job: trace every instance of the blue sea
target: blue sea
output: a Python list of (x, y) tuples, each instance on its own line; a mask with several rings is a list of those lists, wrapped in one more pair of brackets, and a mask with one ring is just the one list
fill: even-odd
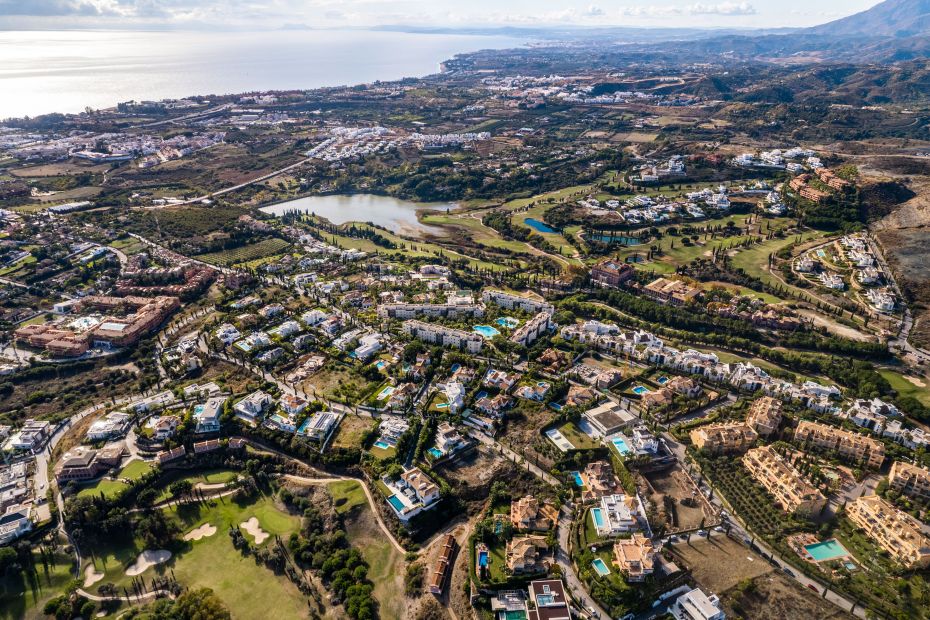
[(524, 41), (507, 37), (346, 30), (235, 32), (195, 32), (83, 31), (0, 31), (0, 118), (31, 116), (54, 112), (71, 113), (111, 107), (122, 101), (156, 100), (197, 95), (226, 94), (265, 90), (287, 90), (358, 84), (432, 74), (440, 71), (440, 63), (462, 52), (519, 47)]

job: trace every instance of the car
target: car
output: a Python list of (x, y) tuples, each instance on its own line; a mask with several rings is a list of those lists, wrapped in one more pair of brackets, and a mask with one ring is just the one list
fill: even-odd
[(714, 528), (714, 531), (720, 533), (724, 532), (724, 528), (720, 526), (718, 526)]
[(815, 592), (819, 593), (819, 591), (817, 587), (812, 584), (808, 583), (810, 584), (807, 584), (807, 588), (808, 588)]
[(787, 567), (782, 567), (782, 570), (785, 574), (790, 576), (793, 577), (795, 576), (794, 572), (792, 571)]

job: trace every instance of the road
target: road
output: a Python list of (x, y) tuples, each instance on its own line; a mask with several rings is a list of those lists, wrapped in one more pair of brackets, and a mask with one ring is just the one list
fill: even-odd
[(558, 545), (555, 554), (556, 563), (561, 567), (562, 576), (575, 601), (581, 605), (586, 616), (593, 610), (598, 614), (600, 618), (607, 619), (611, 617), (589, 594), (584, 585), (577, 576), (571, 560), (571, 543), (570, 538), (573, 519), (573, 508), (569, 505), (563, 505), (560, 510), (557, 531)]

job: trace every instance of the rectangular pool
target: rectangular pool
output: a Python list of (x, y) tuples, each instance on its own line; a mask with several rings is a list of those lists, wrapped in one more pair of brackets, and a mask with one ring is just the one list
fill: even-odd
[(438, 458), (442, 458), (443, 454), (438, 448), (433, 447), (428, 450), (431, 455), (438, 459)]
[(611, 440), (613, 445), (621, 456), (625, 456), (631, 453), (632, 451), (627, 444), (624, 438), (618, 437)]
[(826, 541), (804, 546), (804, 548), (815, 562), (828, 561), (849, 556), (849, 552), (835, 539), (831, 539)]
[(384, 450), (390, 449), (391, 446), (387, 443), (381, 440), (379, 440), (374, 443), (374, 447)]
[(478, 552), (478, 563), (479, 567), (488, 567), (488, 552), (483, 550)]
[(397, 512), (402, 512), (405, 506), (404, 503), (395, 495), (391, 495), (393, 496), (388, 497), (388, 501)]
[(632, 390), (634, 394), (641, 395), (642, 395), (651, 391), (646, 387), (641, 385), (637, 385)]
[(598, 574), (600, 576), (604, 576), (609, 575), (611, 571), (607, 566), (605, 562), (601, 558), (597, 558), (592, 562), (592, 566)]
[(579, 487), (583, 487), (584, 483), (580, 473), (581, 472), (575, 471), (570, 472), (570, 473), (574, 480), (575, 484)]
[(604, 524), (602, 512), (600, 508), (595, 507), (591, 509), (592, 520), (597, 528), (602, 528)]

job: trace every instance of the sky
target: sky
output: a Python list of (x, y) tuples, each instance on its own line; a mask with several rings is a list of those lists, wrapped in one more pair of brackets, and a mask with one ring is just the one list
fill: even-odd
[(525, 26), (534, 27), (554, 25), (664, 27), (739, 28), (801, 27), (823, 23), (870, 8), (878, 0), (668, 0), (357, 0), (0, 0), (0, 29), (13, 30), (92, 28), (197, 29), (205, 28), (272, 29), (288, 26), (327, 28), (399, 25), (457, 27)]

